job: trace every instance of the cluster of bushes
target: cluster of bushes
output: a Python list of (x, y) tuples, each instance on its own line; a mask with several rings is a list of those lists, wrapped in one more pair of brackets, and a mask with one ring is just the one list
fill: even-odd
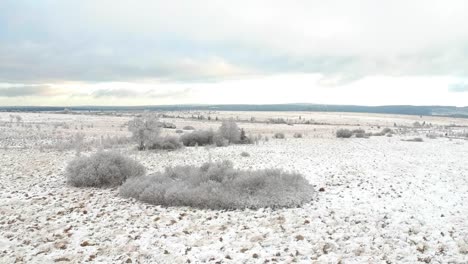
[(296, 207), (311, 201), (315, 193), (313, 186), (302, 176), (298, 174), (287, 173), (280, 170), (271, 170), (243, 171), (234, 168), (231, 162), (225, 161), (216, 163), (206, 163), (200, 167), (192, 166), (185, 166), (169, 167), (163, 172), (127, 180), (120, 189), (120, 194), (124, 197), (134, 198), (141, 201), (156, 205), (169, 206), (188, 206), (197, 208), (220, 209), (241, 209), (248, 208), (255, 209), (265, 207), (275, 208)]
[(116, 187), (122, 185), (119, 192), (123, 197), (132, 198), (156, 205), (171, 206), (189, 206), (198, 208), (221, 209), (235, 209), (268, 207), (272, 208), (295, 207), (311, 201), (315, 194), (314, 188), (302, 175), (274, 169), (247, 171), (235, 169), (230, 161), (214, 163), (207, 163), (199, 167), (195, 166), (183, 166), (169, 167), (163, 172), (145, 176), (146, 170), (141, 164), (134, 160), (115, 152), (99, 152), (89, 157), (79, 157), (71, 161), (68, 165), (65, 173), (68, 184), (78, 187)]
[(132, 133), (132, 137), (138, 144), (138, 150), (153, 149), (157, 149), (172, 150), (180, 148), (183, 146), (203, 146), (207, 145), (226, 146), (230, 144), (250, 144), (254, 143), (254, 139), (250, 137), (247, 137), (244, 130), (239, 128), (237, 124), (232, 119), (224, 121), (217, 131), (209, 130), (196, 130), (190, 126), (185, 126), (184, 130), (194, 130), (192, 133), (183, 134), (180, 138), (167, 136), (163, 137), (160, 136), (161, 130), (160, 122), (154, 117), (148, 116), (150, 117), (137, 117), (129, 123), (129, 129)]
[(391, 136), (395, 133), (392, 129), (388, 128), (384, 128), (382, 131), (375, 133), (368, 133), (363, 129), (356, 129), (352, 130), (346, 129), (338, 129), (336, 132), (336, 137), (339, 138), (352, 138), (350, 137), (354, 136), (357, 138), (368, 138), (371, 136)]
[(245, 132), (242, 128), (241, 130), (233, 119), (225, 120), (216, 132), (212, 130), (196, 130), (190, 133), (184, 135), (180, 138), (184, 146), (203, 146), (207, 145), (226, 146), (230, 144), (253, 144), (255, 139), (251, 137), (247, 137)]
[(269, 118), (267, 121), (267, 123), (276, 124), (288, 124), (288, 121), (283, 118)]
[(380, 132), (370, 134), (373, 136), (387, 136), (391, 137), (394, 133), (395, 135), (395, 131), (389, 128), (385, 128), (380, 131)]

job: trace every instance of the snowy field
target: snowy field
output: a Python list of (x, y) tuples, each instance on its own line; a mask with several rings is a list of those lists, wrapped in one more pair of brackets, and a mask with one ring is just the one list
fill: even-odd
[[(136, 151), (133, 144), (120, 145), (118, 150), (140, 161), (151, 172), (161, 171), (166, 166), (189, 164), (198, 165), (209, 160), (231, 160), (236, 167), (245, 169), (278, 168), (302, 173), (317, 190), (317, 197), (313, 202), (300, 208), (273, 210), (216, 211), (187, 208), (164, 208), (118, 197), (118, 189), (89, 189), (66, 186), (63, 169), (76, 154), (74, 149), (53, 148), (79, 132), (96, 142), (107, 136), (125, 137), (130, 135), (124, 125), (129, 120), (129, 116), (112, 116), (23, 113), (0, 113), (0, 263), (370, 263), (468, 263), (468, 141), (459, 135), (467, 130), (468, 120), (431, 117), (327, 113), (271, 113), (272, 117), (312, 119), (321, 124), (288, 126), (260, 123), (238, 123), (249, 133), (267, 135), (284, 131), (286, 139), (261, 140), (258, 145), (240, 145), (217, 148), (193, 147), (170, 152), (160, 151)], [(380, 137), (339, 139), (334, 136), (336, 129), (343, 127), (356, 128), (357, 124), (366, 130), (375, 132), (385, 127), (405, 131), (390, 137)], [(189, 124), (196, 128), (217, 127), (219, 122), (169, 118), (178, 128)], [(268, 113), (222, 113), (219, 118), (255, 116), (260, 122)], [(414, 121), (432, 123), (432, 127), (416, 129), (411, 127)], [(401, 141), (421, 136), (423, 142)], [(304, 138), (293, 138), (294, 131), (304, 133)], [(21, 121), (10, 118), (10, 114), (21, 115)], [(86, 155), (96, 150), (91, 148), (80, 154)], [(429, 133), (438, 135), (433, 140), (425, 135)], [(250, 157), (240, 156), (243, 151), (250, 153)]]

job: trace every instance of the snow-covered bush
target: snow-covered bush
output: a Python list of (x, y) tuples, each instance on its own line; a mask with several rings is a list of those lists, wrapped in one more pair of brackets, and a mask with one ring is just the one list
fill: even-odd
[(234, 143), (238, 143), (241, 139), (241, 131), (235, 121), (231, 118), (231, 119), (223, 121), (221, 126), (220, 126), (218, 130), (218, 134), (228, 141), (229, 144)]
[(160, 126), (164, 127), (162, 128), (171, 129), (175, 129), (177, 128), (175, 124), (167, 122), (164, 122), (160, 123)]
[(336, 132), (336, 137), (339, 138), (349, 138), (353, 135), (352, 131), (351, 131), (348, 129), (338, 129)]
[(244, 152), (241, 153), (241, 156), (244, 157), (250, 157), (250, 154), (249, 153), (244, 151)]
[(388, 128), (383, 128), (385, 129), (382, 129), (381, 133), (385, 135), (386, 134), (394, 134), (395, 133), (392, 129)]
[(215, 133), (211, 130), (196, 130), (192, 132), (191, 133), (182, 135), (180, 139), (185, 146), (199, 146), (212, 145), (214, 142)]
[(279, 133), (275, 133), (273, 136), (273, 138), (278, 139), (284, 139), (285, 138), (285, 134), (280, 132)]
[(175, 150), (183, 147), (182, 143), (181, 143), (179, 138), (174, 136), (168, 136), (164, 137), (160, 137), (157, 139), (155, 141), (149, 148), (150, 149), (154, 149), (171, 150)]
[(355, 133), (355, 137), (358, 138), (369, 138), (370, 134), (371, 133)]
[(122, 155), (116, 152), (99, 152), (87, 157), (78, 157), (73, 160), (67, 165), (65, 173), (68, 183), (73, 186), (80, 187), (112, 187), (120, 185), (127, 179), (145, 175), (146, 171), (145, 167), (138, 162)]
[(303, 134), (301, 133), (294, 133), (293, 137), (296, 138), (303, 138)]
[(184, 125), (183, 130), (194, 130), (196, 129), (192, 126), (185, 126)]
[(148, 148), (156, 142), (159, 137), (161, 129), (161, 126), (157, 118), (153, 116), (146, 116), (144, 117), (137, 117), (132, 120), (128, 123), (128, 130), (132, 132), (132, 137), (139, 145), (139, 150), (143, 150)]
[(417, 138), (407, 139), (402, 141), (415, 142), (421, 142), (425, 141), (421, 138), (419, 137), (415, 137)]
[(123, 197), (132, 198), (152, 204), (166, 206), (188, 206), (198, 208), (221, 209), (234, 209), (271, 207), (272, 208), (295, 207), (311, 201), (316, 193), (313, 187), (301, 174), (289, 173), (275, 169), (248, 171), (239, 170), (234, 168), (231, 162), (226, 161), (215, 163), (206, 163), (200, 167), (192, 166), (180, 166), (167, 168), (164, 172), (142, 177), (128, 179), (120, 188), (120, 193)]
[(352, 133), (355, 134), (364, 134), (365, 132), (365, 130), (361, 128), (357, 129), (352, 130)]

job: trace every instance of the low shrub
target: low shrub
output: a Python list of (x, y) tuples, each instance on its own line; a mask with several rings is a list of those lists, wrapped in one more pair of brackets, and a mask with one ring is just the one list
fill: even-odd
[(296, 138), (303, 138), (303, 134), (301, 133), (294, 133), (293, 137)]
[(358, 138), (369, 138), (369, 137), (368, 133), (355, 133), (355, 137)]
[(381, 132), (377, 132), (375, 133), (371, 133), (372, 136), (384, 136), (385, 134)]
[(280, 132), (279, 133), (275, 133), (273, 136), (273, 138), (278, 139), (285, 139), (285, 134)]
[(163, 128), (170, 129), (176, 129), (176, 125), (172, 123), (164, 122), (161, 124)]
[(244, 152), (241, 153), (241, 156), (244, 157), (250, 157), (250, 154), (249, 153), (244, 151)]
[(347, 129), (338, 129), (336, 132), (336, 137), (339, 138), (350, 138), (353, 134), (351, 130)]
[(185, 131), (179, 129), (175, 131), (177, 134), (183, 134), (184, 132)]
[(311, 201), (315, 195), (315, 191), (313, 187), (302, 175), (274, 169), (251, 171), (245, 171), (234, 169), (232, 163), (228, 161), (214, 163), (206, 163), (200, 167), (192, 166), (180, 166), (166, 168), (164, 172), (142, 177), (128, 179), (120, 189), (120, 193), (123, 197), (132, 198), (155, 205), (170, 206), (188, 206), (198, 208), (221, 209), (240, 209), (249, 208), (254, 209), (266, 207), (274, 208), (295, 207)]
[(183, 147), (183, 145), (180, 141), (178, 137), (172, 136), (168, 136), (164, 137), (161, 137), (156, 140), (153, 144), (153, 145), (148, 148), (151, 149), (155, 149), (170, 150), (174, 150), (179, 149)]
[(415, 142), (421, 142), (425, 141), (421, 138), (419, 137), (415, 137), (417, 138), (407, 139), (402, 141)]
[(105, 149), (109, 149), (118, 147), (123, 146), (129, 144), (133, 141), (132, 138), (127, 137), (123, 136), (107, 136), (101, 138), (100, 143), (101, 147)]
[(283, 118), (269, 118), (267, 121), (267, 123), (278, 124), (286, 124), (288, 123), (287, 120), (286, 120)]
[(211, 130), (198, 130), (191, 132), (192, 133), (182, 135), (180, 139), (182, 142), (184, 146), (200, 146), (211, 145), (214, 143), (215, 133)]
[(192, 126), (185, 126), (184, 125), (183, 130), (194, 130), (196, 129)]
[(394, 131), (392, 129), (388, 128), (384, 128), (380, 133), (384, 134), (382, 135), (389, 134), (394, 134)]
[(146, 171), (145, 167), (138, 162), (122, 155), (116, 152), (99, 152), (87, 157), (78, 157), (71, 161), (67, 166), (65, 172), (68, 184), (77, 187), (114, 187), (122, 184), (127, 179), (145, 175)]
[(214, 145), (216, 145), (218, 147), (222, 147), (227, 146), (229, 145), (229, 141), (223, 137), (219, 134), (215, 134), (213, 138)]
[(364, 134), (365, 132), (365, 130), (360, 128), (358, 129), (356, 129), (352, 130), (352, 133), (355, 134)]

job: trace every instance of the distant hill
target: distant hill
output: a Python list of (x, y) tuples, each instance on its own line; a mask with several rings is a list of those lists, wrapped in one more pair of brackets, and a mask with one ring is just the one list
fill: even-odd
[(31, 112), (54, 111), (62, 111), (66, 108), (75, 111), (123, 111), (127, 112), (132, 111), (141, 111), (145, 110), (152, 111), (187, 111), (191, 110), (234, 111), (290, 111), (331, 112), (372, 113), (392, 114), (413, 115), (436, 116), (444, 116), (468, 118), (468, 107), (440, 106), (423, 106), (401, 105), (375, 106), (341, 105), (305, 104), (269, 104), (261, 105), (239, 104), (231, 105), (172, 105), (138, 106), (92, 106), (58, 107), (27, 106), (7, 107), (0, 107), (0, 111), (27, 111)]

